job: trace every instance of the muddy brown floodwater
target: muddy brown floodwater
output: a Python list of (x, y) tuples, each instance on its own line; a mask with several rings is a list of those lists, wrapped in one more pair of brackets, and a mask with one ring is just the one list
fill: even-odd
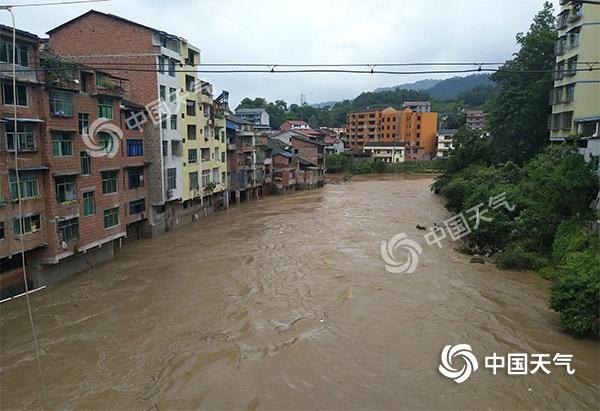
[[(265, 198), (221, 213), (156, 239), (138, 241), (120, 250), (116, 259), (31, 296), (48, 396), (43, 400), (24, 298), (1, 305), (1, 408), (94, 409), (405, 409), (598, 409), (599, 400), (599, 345), (597, 341), (577, 340), (563, 333), (557, 314), (547, 308), (549, 284), (534, 273), (502, 271), (491, 265), (469, 264), (469, 258), (454, 251), (452, 242), (441, 248), (427, 246), (416, 224), (427, 224), (447, 216), (439, 198), (428, 192), (429, 178), (379, 177), (371, 180), (328, 185), (319, 190)], [(575, 375), (568, 375), (563, 367), (550, 367), (552, 373), (521, 376), (494, 375), (482, 366), (483, 356), (496, 352), (503, 355), (513, 352), (574, 354)], [(424, 246), (419, 266), (414, 274), (389, 274), (380, 256), (380, 242), (403, 231)], [(447, 344), (470, 343), (481, 365), (466, 383), (457, 384), (438, 373), (441, 350)]]

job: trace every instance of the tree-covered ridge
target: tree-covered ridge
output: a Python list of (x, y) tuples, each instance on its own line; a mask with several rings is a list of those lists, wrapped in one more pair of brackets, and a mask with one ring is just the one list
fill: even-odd
[[(450, 122), (442, 126), (449, 128), (458, 128), (465, 122), (463, 110), (471, 108), (482, 108), (496, 94), (496, 89), (485, 75), (475, 75), (460, 86), (451, 86), (457, 90), (464, 89), (466, 84), (485, 83), (470, 88), (465, 91), (458, 93), (450, 100), (433, 99), (431, 91), (425, 90), (398, 89), (369, 92), (364, 92), (352, 100), (344, 100), (329, 106), (320, 107), (306, 104), (302, 105), (293, 104), (289, 105), (283, 100), (278, 100), (270, 102), (261, 97), (243, 99), (237, 108), (265, 108), (271, 117), (271, 127), (277, 128), (284, 122), (288, 120), (305, 120), (313, 126), (330, 127), (341, 127), (345, 125), (348, 112), (385, 108), (390, 106), (400, 108), (405, 101), (432, 101), (432, 109), (440, 114), (440, 117), (448, 117)], [(449, 79), (440, 83), (436, 87), (450, 81), (455, 82), (459, 80)], [(480, 77), (486, 81), (472, 80)]]

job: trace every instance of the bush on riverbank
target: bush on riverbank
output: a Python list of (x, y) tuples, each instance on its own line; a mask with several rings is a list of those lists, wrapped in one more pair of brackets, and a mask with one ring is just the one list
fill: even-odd
[(358, 174), (372, 174), (395, 173), (402, 174), (439, 173), (445, 170), (446, 161), (442, 159), (434, 159), (430, 161), (409, 161), (401, 163), (395, 163), (391, 164), (380, 161), (362, 161), (354, 160), (351, 155), (343, 154), (332, 154), (327, 157), (325, 164), (328, 172), (333, 173)]
[(552, 288), (550, 303), (551, 308), (560, 313), (561, 319), (569, 331), (577, 336), (598, 336), (600, 320), (600, 239), (579, 221), (571, 220), (563, 222), (557, 231), (553, 249), (553, 258), (551, 267), (555, 281)]
[(435, 185), (439, 193), (445, 197), (447, 209), (456, 213), (464, 213), (476, 206), (483, 204), (482, 209), (488, 207), (488, 199), (505, 192), (508, 204), (516, 206), (513, 213), (503, 207), (485, 214), (492, 221), (484, 221), (464, 239), (469, 249), (485, 250), (492, 253), (498, 252), (496, 262), (501, 268), (538, 270), (541, 276), (553, 281), (550, 307), (560, 313), (561, 319), (570, 332), (578, 336), (598, 334), (600, 290), (600, 242), (582, 222), (596, 218), (589, 206), (598, 189), (598, 180), (591, 168), (571, 146), (563, 145), (548, 147), (521, 168), (510, 162), (496, 165), (471, 165), (453, 174), (446, 174), (437, 179)]

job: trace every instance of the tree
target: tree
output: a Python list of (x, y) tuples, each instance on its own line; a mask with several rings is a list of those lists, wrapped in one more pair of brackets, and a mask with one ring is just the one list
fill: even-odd
[(325, 161), (325, 165), (328, 171), (330, 171), (334, 173), (341, 171), (343, 167), (342, 156), (338, 154), (332, 154), (328, 156), (327, 157)]
[(488, 108), (488, 126), (494, 137), (495, 157), (497, 161), (511, 161), (522, 164), (541, 150), (548, 141), (547, 120), (550, 110), (547, 97), (553, 86), (552, 73), (535, 71), (552, 70), (554, 65), (554, 48), (557, 37), (555, 30), (555, 21), (552, 4), (547, 1), (535, 18), (527, 34), (519, 33), (516, 37), (520, 49), (512, 60), (508, 61), (495, 73), (491, 77), (499, 86), (498, 94), (490, 101)]

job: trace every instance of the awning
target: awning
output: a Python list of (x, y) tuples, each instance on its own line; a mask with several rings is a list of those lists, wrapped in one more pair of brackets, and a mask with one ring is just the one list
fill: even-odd
[(575, 119), (576, 124), (577, 123), (581, 123), (594, 122), (600, 121), (600, 116), (592, 116), (594, 117), (580, 118)]
[(81, 174), (81, 172), (79, 171), (59, 171), (51, 173), (54, 176), (72, 176)]
[[(16, 118), (17, 122), (34, 123), (44, 123), (44, 120), (42, 120), (38, 118)], [(14, 117), (2, 117), (2, 122), (14, 122)]]
[(57, 127), (50, 127), (50, 131), (67, 132), (72, 132), (74, 133), (78, 131), (76, 128)]
[[(21, 167), (19, 168), (19, 172), (41, 172), (48, 171), (49, 169), (49, 167), (45, 166), (33, 166), (31, 167)], [(15, 171), (14, 167), (9, 170), (14, 171)]]

